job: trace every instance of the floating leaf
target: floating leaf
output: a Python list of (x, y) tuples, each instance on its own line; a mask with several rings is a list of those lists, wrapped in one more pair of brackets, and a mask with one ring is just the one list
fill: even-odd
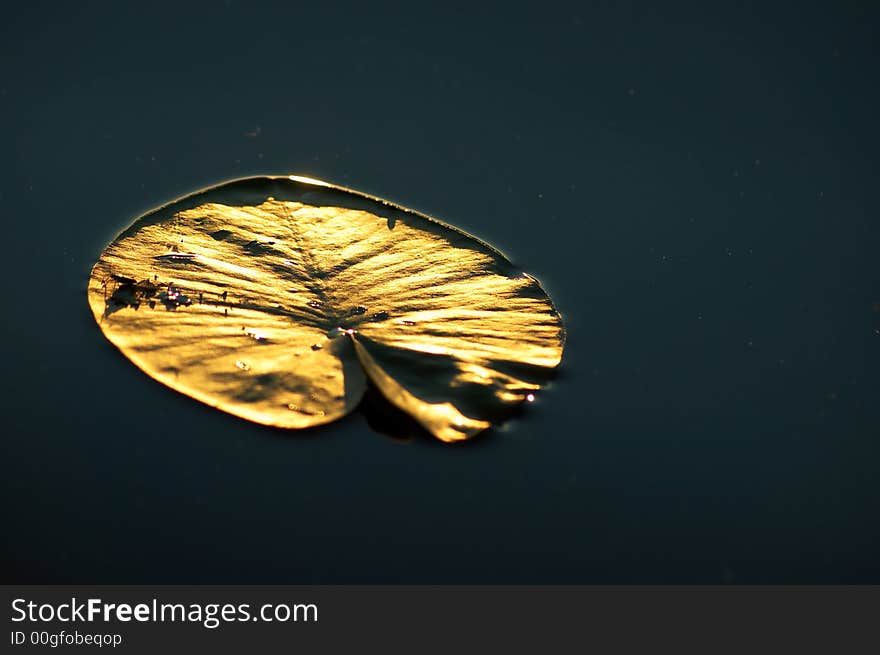
[(333, 421), (356, 408), (370, 382), (391, 402), (444, 442), (468, 438), (508, 415), (513, 407), (532, 396), (561, 360), (564, 331), (558, 314), (537, 280), (518, 270), (494, 248), (450, 226), (379, 199), (311, 179), (296, 177), (258, 177), (234, 181), (187, 196), (142, 216), (107, 247), (92, 270), (88, 291), (90, 306), (105, 336), (143, 371), (168, 386), (219, 409), (259, 423), (286, 428), (303, 428)]

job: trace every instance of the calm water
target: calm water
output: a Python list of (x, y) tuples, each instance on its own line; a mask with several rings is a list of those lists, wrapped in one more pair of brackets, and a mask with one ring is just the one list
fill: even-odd
[[(877, 558), (880, 443), (880, 294), (878, 200), (877, 12), (831, 2), (826, 9), (686, 5), (660, 10), (649, 3), (597, 10), (580, 7), (377, 15), (362, 7), (336, 11), (255, 3), (218, 2), (133, 8), (114, 3), (9, 8), (0, 29), (0, 211), (5, 232), (2, 502), (4, 582), (259, 582), (880, 582)], [(569, 337), (561, 375), (520, 418), (469, 447), (448, 448), (423, 439), (404, 444), (375, 433), (358, 413), (330, 428), (288, 435), (218, 414), (151, 381), (115, 351), (95, 327), (84, 298), (88, 271), (105, 244), (137, 214), (220, 179), (287, 171), (322, 178), (398, 201), (483, 237), (541, 280), (565, 316)]]

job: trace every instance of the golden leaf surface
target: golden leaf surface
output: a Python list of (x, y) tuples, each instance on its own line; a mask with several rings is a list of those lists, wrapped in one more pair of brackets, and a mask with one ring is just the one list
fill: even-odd
[(501, 253), (479, 240), (441, 222), (382, 200), (305, 177), (252, 177), (225, 183), (172, 202), (138, 219), (106, 248), (92, 270), (88, 292), (90, 307), (105, 336), (145, 373), (174, 389), (228, 413), (263, 424), (286, 428), (303, 428), (331, 422), (356, 408), (369, 381), (390, 401), (443, 441), (464, 440), (507, 416), (512, 408), (533, 394), (561, 360), (564, 334), (560, 316), (537, 281), (514, 267)]

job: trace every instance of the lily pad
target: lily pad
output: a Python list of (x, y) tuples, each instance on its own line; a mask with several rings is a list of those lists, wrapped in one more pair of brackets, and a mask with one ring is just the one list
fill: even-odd
[(466, 439), (508, 416), (513, 408), (533, 396), (561, 360), (564, 336), (561, 318), (539, 283), (486, 243), (455, 228), (392, 203), (307, 177), (249, 177), (199, 191), (140, 217), (105, 249), (91, 272), (88, 293), (90, 306), (104, 335), (141, 370), (171, 388), (231, 414), (263, 424), (286, 428), (304, 428), (331, 422), (354, 410), (370, 382), (391, 402), (444, 442)]

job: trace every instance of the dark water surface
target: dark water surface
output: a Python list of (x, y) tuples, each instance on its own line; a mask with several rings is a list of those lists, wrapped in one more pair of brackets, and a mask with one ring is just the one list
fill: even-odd
[[(880, 505), (880, 226), (878, 222), (878, 12), (865, 2), (815, 5), (609, 3), (598, 9), (579, 6), (383, 12), (371, 5), (332, 9), (283, 3), (205, 2), (156, 6), (58, 2), (7, 7), (0, 29), (0, 212), (4, 234), (2, 580), (7, 582), (196, 583), (247, 582), (880, 582), (877, 509)], [(325, 429), (287, 435), (212, 411), (151, 381), (114, 350), (89, 315), (85, 293), (88, 272), (104, 246), (136, 216), (173, 198), (231, 177), (289, 172), (321, 178), (391, 199), (454, 224), (494, 244), (543, 282), (565, 317), (569, 338), (560, 378), (518, 419), (468, 447), (447, 447), (422, 439), (403, 444), (373, 432), (359, 413)]]

